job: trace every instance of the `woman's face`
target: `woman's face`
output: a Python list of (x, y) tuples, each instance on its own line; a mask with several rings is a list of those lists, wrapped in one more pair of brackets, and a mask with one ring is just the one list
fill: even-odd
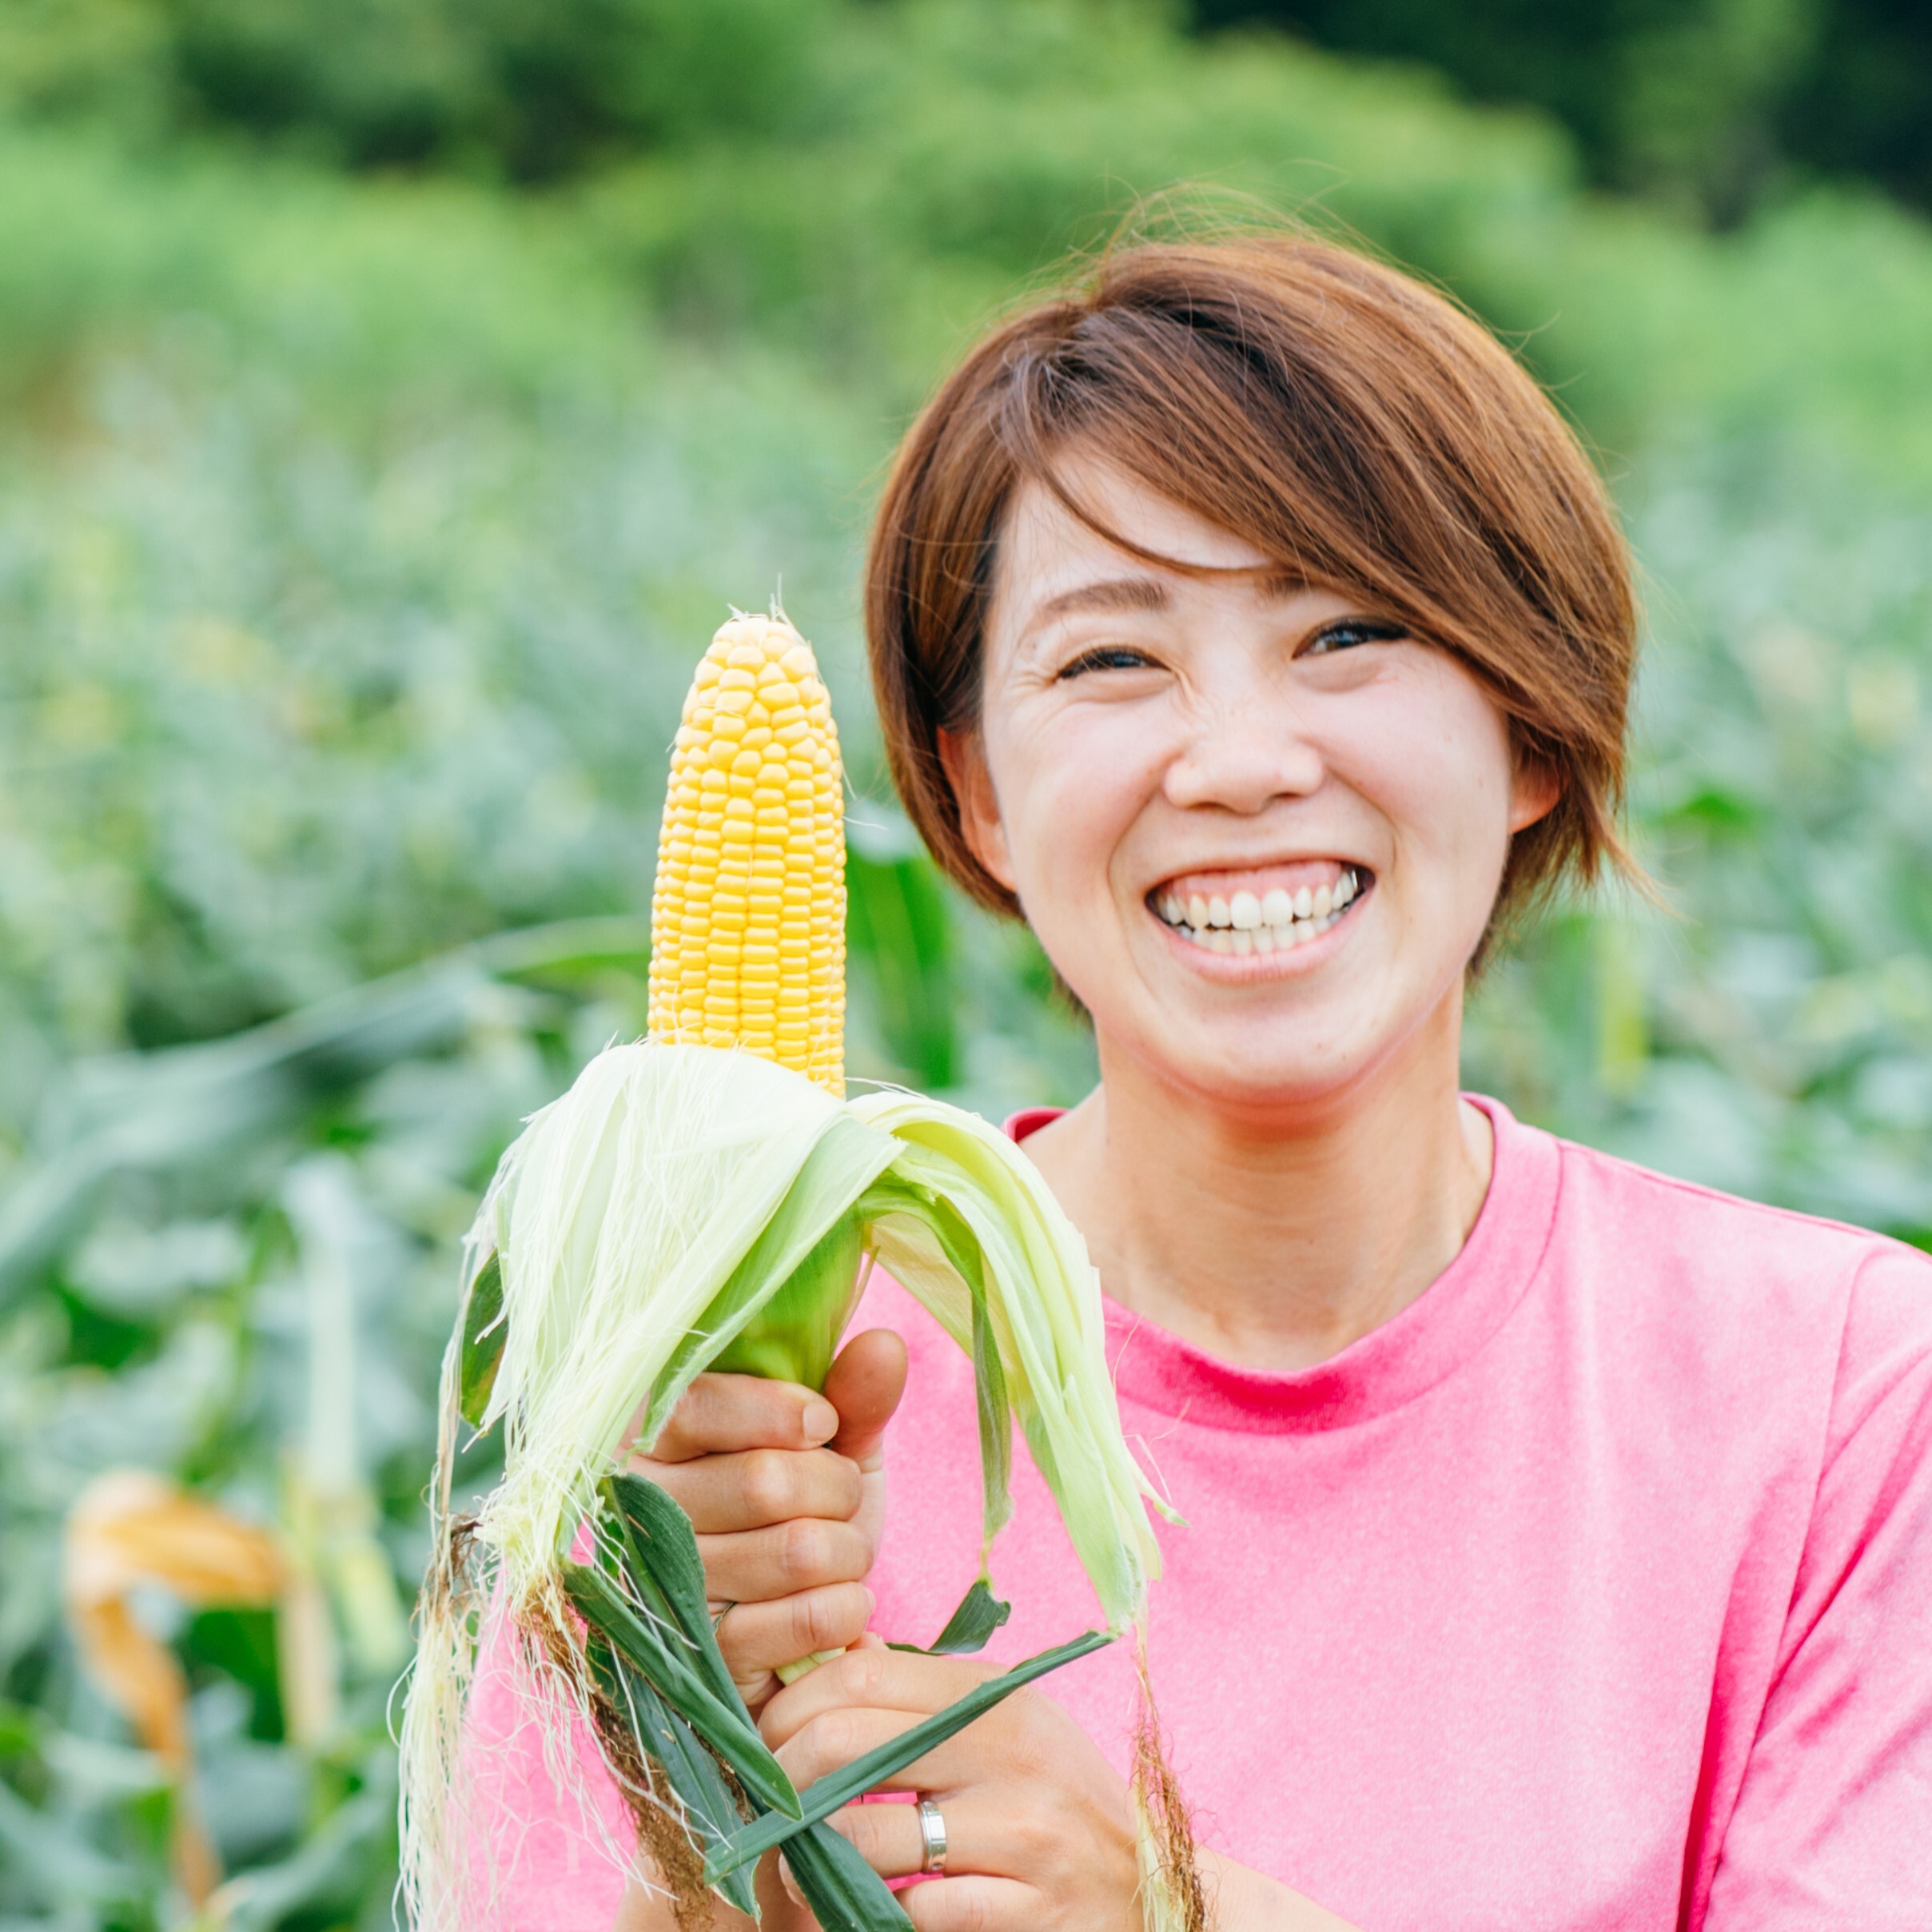
[(1050, 958), (1092, 1014), (1105, 1058), (1129, 1054), (1159, 1080), (1237, 1112), (1298, 1109), (1340, 1093), (1424, 1038), (1445, 1039), (1452, 1069), (1463, 974), (1488, 920), (1512, 835), (1554, 803), (1555, 782), (1535, 770), (1516, 771), (1504, 716), (1459, 662), (1350, 596), (1280, 579), (1248, 544), (1109, 468), (1069, 464), (1064, 480), (1111, 529), (1158, 556), (1241, 574), (1202, 577), (1146, 563), (1099, 536), (1036, 484), (1018, 495), (1002, 537), (986, 645), (981, 729), (944, 745), (971, 843), (989, 870), (1015, 892)]

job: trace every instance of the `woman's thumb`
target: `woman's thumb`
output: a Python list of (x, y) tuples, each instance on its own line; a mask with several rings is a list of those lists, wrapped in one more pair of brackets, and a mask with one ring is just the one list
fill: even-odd
[(828, 1446), (865, 1468), (876, 1465), (885, 1427), (897, 1408), (905, 1386), (907, 1362), (904, 1340), (893, 1330), (874, 1328), (851, 1338), (842, 1348), (827, 1374), (823, 1392), (839, 1415), (840, 1428)]

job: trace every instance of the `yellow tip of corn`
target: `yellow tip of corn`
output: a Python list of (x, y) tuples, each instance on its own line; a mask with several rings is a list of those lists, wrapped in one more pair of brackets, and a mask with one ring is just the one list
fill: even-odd
[(676, 736), (659, 842), (653, 905), (648, 1023), (652, 1037), (747, 1050), (805, 1074), (836, 1096), (843, 1096), (845, 891), (842, 766), (830, 703), (810, 646), (784, 618), (739, 615), (721, 627), (698, 666)]

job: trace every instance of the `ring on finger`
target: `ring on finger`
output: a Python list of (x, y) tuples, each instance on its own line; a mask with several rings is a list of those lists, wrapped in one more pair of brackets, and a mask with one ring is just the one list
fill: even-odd
[(919, 1871), (922, 1874), (944, 1875), (948, 1846), (946, 1828), (939, 1808), (930, 1797), (920, 1794), (915, 1807), (923, 1847)]

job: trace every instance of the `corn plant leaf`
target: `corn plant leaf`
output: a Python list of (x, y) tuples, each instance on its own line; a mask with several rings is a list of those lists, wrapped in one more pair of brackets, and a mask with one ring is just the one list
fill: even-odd
[(719, 1649), (709, 1612), (702, 1562), (689, 1517), (663, 1488), (633, 1474), (622, 1473), (607, 1477), (600, 1488), (619, 1531), (627, 1571), (646, 1606), (670, 1623), (689, 1648), (690, 1661), (722, 1703), (743, 1710), (742, 1699)]
[(923, 1647), (906, 1643), (890, 1643), (887, 1647), (930, 1655), (972, 1655), (983, 1649), (994, 1631), (1006, 1623), (1011, 1615), (1012, 1603), (994, 1597), (985, 1577), (975, 1580), (930, 1647)]
[(886, 1886), (849, 1841), (823, 1822), (805, 1828), (787, 1842), (785, 1857), (820, 1926), (839, 1932), (912, 1932), (911, 1922)]
[(791, 1841), (802, 1828), (827, 1817), (944, 1742), (1018, 1689), (1051, 1671), (1104, 1647), (1113, 1639), (1105, 1633), (1089, 1631), (1024, 1662), (1003, 1675), (987, 1679), (946, 1708), (811, 1785), (800, 1796), (800, 1811), (781, 1818), (771, 1811), (735, 1831), (726, 1847), (707, 1863), (707, 1880), (711, 1883), (735, 1866), (755, 1858), (773, 1846)]
[(492, 1252), (475, 1277), (465, 1298), (460, 1368), (460, 1408), (462, 1416), (472, 1427), (480, 1428), (501, 1359), (507, 1331), (502, 1321), (503, 1289), (500, 1257)]
[[(715, 1761), (689, 1727), (605, 1639), (593, 1631), (586, 1647), (588, 1662), (600, 1691), (627, 1720), (634, 1735), (669, 1783), (685, 1811), (687, 1830), (701, 1854), (726, 1839), (743, 1820), (739, 1807)], [(737, 1910), (757, 1917), (754, 1874), (748, 1866), (722, 1875), (718, 1889)]]
[(564, 1587), (579, 1613), (624, 1657), (735, 1773), (750, 1795), (773, 1811), (793, 1818), (799, 1816), (800, 1798), (782, 1767), (759, 1736), (741, 1704), (725, 1704), (692, 1667), (681, 1642), (674, 1647), (663, 1634), (639, 1617), (613, 1582), (593, 1565), (564, 1564)]
[[(676, 1401), (697, 1373), (712, 1365), (822, 1385), (839, 1332), (850, 1313), (858, 1253), (854, 1228), (849, 1262), (843, 1261), (843, 1244), (826, 1253), (827, 1238), (839, 1230), (863, 1191), (889, 1166), (898, 1150), (890, 1137), (842, 1113), (821, 1134), (775, 1212), (657, 1376), (639, 1440), (653, 1442)], [(767, 1307), (802, 1273), (804, 1306), (787, 1306), (753, 1359), (734, 1360), (734, 1349)]]

